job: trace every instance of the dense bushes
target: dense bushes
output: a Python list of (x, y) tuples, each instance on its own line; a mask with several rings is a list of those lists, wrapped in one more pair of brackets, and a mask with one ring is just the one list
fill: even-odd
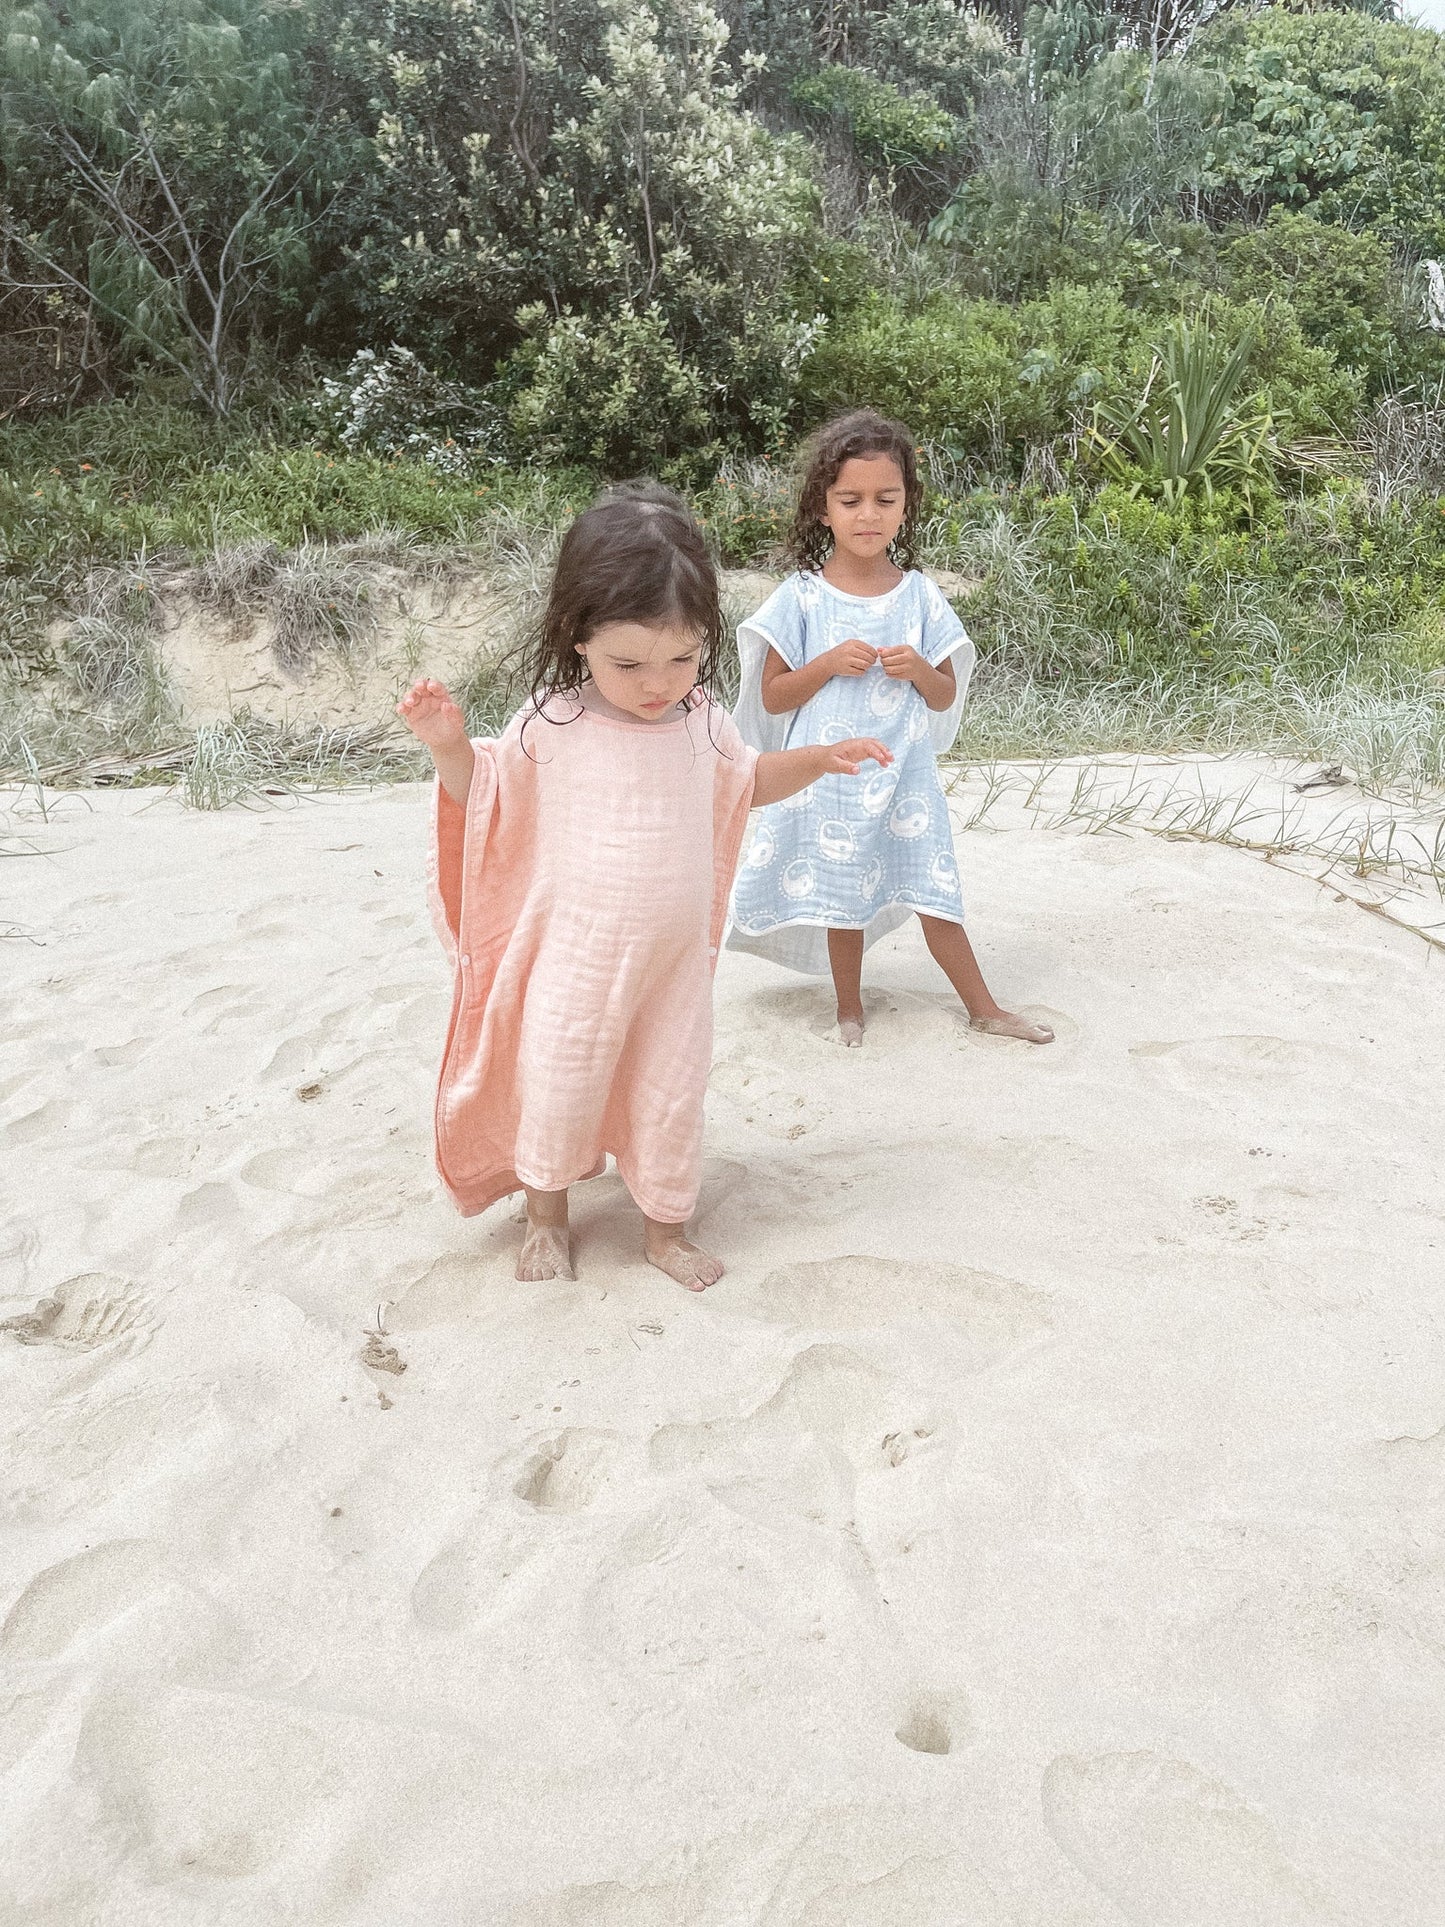
[[(1044, 297), (1014, 305), (941, 296), (911, 314), (887, 299), (865, 306), (827, 333), (802, 367), (801, 384), (806, 408), (816, 416), (861, 399), (900, 417), (923, 439), (939, 442), (956, 459), (970, 459), (996, 476), (1021, 471), (1030, 449), (1048, 443), (1061, 457), (1081, 420), (1087, 421), (1095, 407), (1139, 394), (1165, 329), (1162, 316), (1133, 308), (1115, 288), (1061, 286)], [(1217, 298), (1210, 306), (1211, 325), (1224, 340), (1251, 335), (1247, 394), (1272, 415), (1276, 438), (1340, 433), (1351, 425), (1359, 402), (1360, 380), (1322, 347), (1308, 341), (1287, 304)]]
[[(523, 499), (534, 522), (562, 515), (602, 478), (650, 468), (691, 489), (727, 562), (756, 563), (775, 551), (786, 521), (790, 450), (830, 410), (868, 401), (905, 419), (926, 449), (932, 558), (983, 578), (970, 612), (992, 672), (1059, 689), (1175, 678), (1222, 691), (1247, 678), (1422, 674), (1441, 666), (1445, 334), (1428, 324), (1428, 260), (1445, 253), (1445, 41), (1362, 10), (1276, 6), (1217, 10), (1089, 0), (976, 8), (959, 0), (847, 0), (793, 10), (757, 0), (44, 0), (0, 0), (0, 417), (0, 650), (12, 669), (50, 659), (55, 614), (98, 563), (400, 530), (427, 543), (478, 542)], [(1191, 412), (1214, 436), (1210, 459), (1184, 458)], [(110, 398), (67, 415), (54, 402), (82, 391)]]
[[(410, 354), (411, 387), (433, 398), (400, 429), (455, 446), (448, 413), (494, 457), (704, 474), (724, 456), (775, 449), (821, 408), (868, 390), (955, 447), (983, 433), (991, 463), (1072, 432), (1071, 414), (1102, 384), (1135, 380), (1164, 321), (1212, 291), (1237, 305), (1268, 301), (1272, 405), (1301, 434), (1347, 433), (1358, 400), (1430, 378), (1443, 363), (1405, 293), (1414, 255), (1445, 248), (1445, 61), (1438, 36), (1357, 11), (1225, 11), (1188, 47), (1189, 8), (1161, 54), (1148, 9), (1084, 0), (979, 15), (956, 0), (839, 0), (825, 9), (782, 10), (747, 0), (158, 0), (0, 1), (0, 319), (79, 357), (94, 383), (169, 385), (221, 414), (274, 388), (335, 380), (356, 354)], [(1044, 308), (1093, 287), (1067, 326)]]

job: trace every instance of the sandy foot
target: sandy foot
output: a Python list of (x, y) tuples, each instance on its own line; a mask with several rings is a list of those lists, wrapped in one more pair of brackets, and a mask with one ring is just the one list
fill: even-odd
[(645, 1252), (647, 1261), (690, 1290), (700, 1293), (721, 1278), (725, 1270), (722, 1263), (680, 1235), (665, 1239), (649, 1240)]
[(1054, 1041), (1054, 1032), (1050, 1026), (1034, 1022), (1014, 1013), (1005, 1012), (993, 1017), (971, 1017), (969, 1027), (987, 1034), (1016, 1038), (1036, 1044), (1045, 1044)]
[(530, 1224), (517, 1261), (516, 1278), (524, 1282), (537, 1282), (555, 1278), (574, 1279), (576, 1274), (572, 1262), (569, 1236), (566, 1228)]

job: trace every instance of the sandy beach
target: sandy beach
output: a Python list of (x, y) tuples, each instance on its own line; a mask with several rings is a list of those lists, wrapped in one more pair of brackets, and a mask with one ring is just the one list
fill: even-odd
[(424, 903), (425, 791), (403, 786), (203, 815), (158, 792), (8, 795), (0, 873), (0, 1922), (16, 1927), (890, 1927), (1438, 1927), (1445, 1918), (1445, 1120), (1445, 955), (1351, 899), (1382, 896), (1210, 843), (1042, 826), (1003, 804), (959, 843), (974, 942), (997, 993), (1056, 1025), (1049, 1049), (971, 1034), (911, 926), (870, 953), (866, 1048), (837, 1048), (826, 989), (730, 954), (720, 968), (701, 1236), (730, 1269), (700, 1300), (640, 1264), (637, 1218), (611, 1175), (576, 1193), (578, 1282), (517, 1285), (513, 1207), (459, 1220), (430, 1169), (430, 1099), (450, 986)]

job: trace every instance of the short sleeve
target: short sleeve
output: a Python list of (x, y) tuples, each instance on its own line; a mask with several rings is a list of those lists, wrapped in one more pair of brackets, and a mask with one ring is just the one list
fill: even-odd
[(455, 802), (437, 778), (434, 784), (431, 840), (428, 867), (428, 897), (436, 932), (449, 957), (455, 961), (460, 942), (463, 905), (463, 872), (469, 860), (478, 865), (486, 845), (498, 789), (496, 743), (489, 739), (473, 739), (475, 763), (465, 808)]
[(785, 747), (798, 712), (773, 717), (764, 709), (761, 696), (762, 671), (769, 648), (775, 649), (790, 670), (802, 667), (806, 659), (807, 615), (799, 576), (795, 573), (778, 586), (757, 611), (737, 628), (739, 663), (739, 696), (733, 716), (742, 741), (758, 751), (776, 751)]
[(776, 651), (791, 671), (803, 666), (806, 654), (806, 623), (796, 575), (787, 578), (743, 625)]
[(923, 619), (923, 645), (920, 652), (931, 666), (936, 667), (969, 641), (965, 627), (937, 584), (925, 575), (922, 579)]

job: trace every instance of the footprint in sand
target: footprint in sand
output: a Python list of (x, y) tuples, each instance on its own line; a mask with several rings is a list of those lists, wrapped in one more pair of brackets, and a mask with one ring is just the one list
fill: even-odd
[(445, 1032), (451, 1001), (449, 992), (428, 989), (411, 997), (397, 1016), (395, 1027), (397, 1036), (408, 1042), (435, 1042)]
[(30, 1580), (0, 1626), (0, 1651), (15, 1659), (56, 1660), (81, 1636), (94, 1633), (129, 1611), (138, 1602), (168, 1582), (171, 1562), (166, 1548), (154, 1540), (112, 1540), (50, 1565)]
[(282, 1040), (261, 1075), (269, 1081), (277, 1079), (292, 1080), (302, 1072), (321, 1068), (341, 1026), (340, 1019), (330, 1018), (309, 1029)]
[(579, 1511), (592, 1503), (608, 1484), (620, 1454), (621, 1440), (614, 1432), (584, 1428), (566, 1428), (534, 1450), (512, 1489), (521, 1501), (539, 1511), (569, 1513)]
[(747, 1166), (741, 1162), (719, 1158), (707, 1158), (704, 1163), (698, 1201), (694, 1214), (694, 1225), (700, 1224), (713, 1212), (720, 1208), (746, 1181), (749, 1175)]
[(1195, 1090), (1210, 1085), (1225, 1091), (1241, 1078), (1267, 1083), (1301, 1075), (1322, 1059), (1319, 1051), (1310, 1045), (1269, 1035), (1240, 1034), (1181, 1040), (1142, 1041), (1130, 1046), (1129, 1053), (1149, 1080), (1174, 1088)]
[(93, 1386), (80, 1395), (51, 1401), (0, 1436), (0, 1519), (50, 1524), (78, 1509), (102, 1504), (123, 1488), (134, 1502), (147, 1484), (209, 1452), (211, 1443), (204, 1433), (212, 1397), (209, 1389), (191, 1382), (122, 1392), (111, 1398), (97, 1399)]
[(157, 1137), (139, 1140), (133, 1144), (128, 1160), (128, 1168), (137, 1175), (162, 1179), (179, 1180), (188, 1177), (201, 1149), (200, 1139)]
[(151, 1302), (126, 1279), (103, 1273), (85, 1273), (67, 1280), (26, 1313), (0, 1321), (0, 1334), (22, 1345), (43, 1345), (76, 1352), (91, 1352), (108, 1346), (127, 1356), (148, 1344), (155, 1330), (155, 1317)]
[(935, 1428), (932, 1419), (913, 1410), (909, 1394), (888, 1375), (842, 1345), (819, 1344), (794, 1356), (778, 1389), (751, 1412), (741, 1417), (663, 1426), (653, 1434), (648, 1451), (653, 1468), (661, 1472), (679, 1471), (719, 1457), (746, 1458), (760, 1452), (769, 1458), (778, 1443), (805, 1435), (865, 1452), (879, 1449), (888, 1435)]
[(209, 1020), (202, 1025), (202, 1034), (207, 1036), (222, 1035), (231, 1030), (255, 1027), (263, 1018), (266, 1006), (259, 992), (248, 986), (222, 985), (201, 994), (188, 1005), (184, 1013), (185, 1018), (205, 1017)]
[(153, 1040), (147, 1037), (136, 1037), (122, 1044), (95, 1048), (91, 1055), (97, 1063), (106, 1068), (124, 1068), (136, 1061), (150, 1048)]
[(968, 1738), (969, 1712), (965, 1699), (958, 1693), (916, 1692), (910, 1698), (894, 1735), (901, 1745), (916, 1753), (938, 1756), (947, 1755)]
[(373, 1005), (386, 1006), (402, 1003), (419, 996), (433, 996), (437, 994), (437, 988), (434, 982), (409, 981), (380, 984), (369, 993), (368, 1000)]
[(46, 1140), (57, 1141), (63, 1136), (77, 1108), (66, 1100), (52, 1099), (0, 1128), (0, 1136), (13, 1146)]
[(740, 1296), (748, 1312), (794, 1326), (861, 1331), (895, 1326), (900, 1322), (942, 1324), (964, 1339), (977, 1371), (1047, 1333), (1051, 1327), (1051, 1302), (1046, 1295), (1011, 1279), (966, 1267), (940, 1263), (918, 1263), (858, 1254), (788, 1265), (767, 1275), (760, 1284)]
[(1333, 1909), (1286, 1857), (1271, 1822), (1226, 1785), (1205, 1776), (1188, 1763), (1148, 1751), (1056, 1758), (1044, 1772), (1041, 1791), (1044, 1821), (1063, 1854), (1136, 1927), (1310, 1927), (1343, 1927)]
[[(356, 1774), (354, 1734), (342, 1738), (329, 1717), (250, 1695), (185, 1690), (161, 1679), (135, 1686), (101, 1689), (89, 1697), (76, 1741), (74, 1767), (103, 1826), (131, 1843), (140, 1865), (152, 1878), (186, 1881), (242, 1878), (256, 1873), (314, 1830), (316, 1814), (339, 1797), (347, 1798)], [(377, 1728), (364, 1736), (380, 1748), (383, 1729)]]

